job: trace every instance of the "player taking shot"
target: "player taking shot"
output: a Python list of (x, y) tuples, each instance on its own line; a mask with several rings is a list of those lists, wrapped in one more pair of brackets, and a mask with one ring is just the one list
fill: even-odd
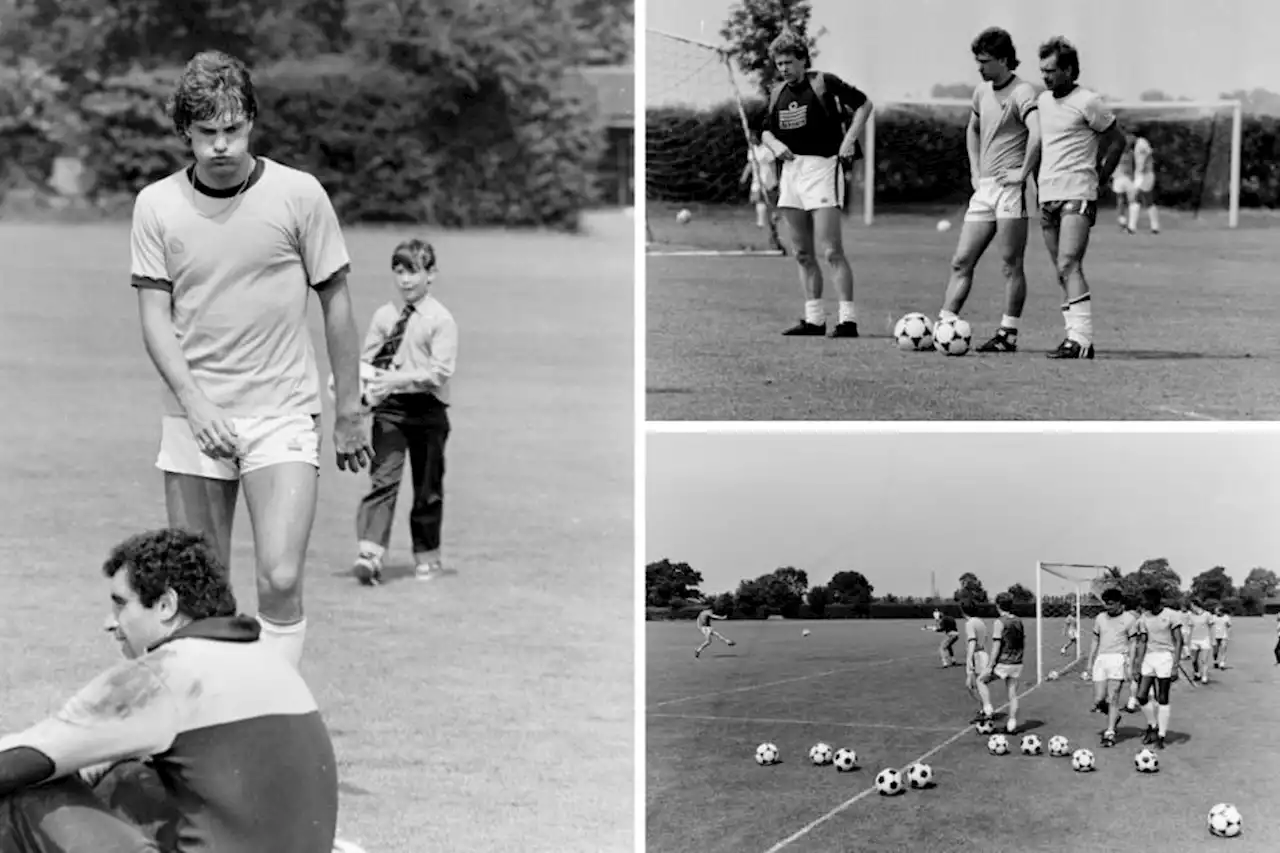
[(705, 640), (695, 649), (695, 658), (700, 657), (701, 652), (711, 645), (713, 638), (719, 639), (730, 647), (736, 644), (732, 641), (711, 628), (711, 620), (717, 620), (722, 621), (727, 619), (727, 616), (716, 614), (713, 608), (707, 608), (699, 612), (696, 618), (697, 624)]

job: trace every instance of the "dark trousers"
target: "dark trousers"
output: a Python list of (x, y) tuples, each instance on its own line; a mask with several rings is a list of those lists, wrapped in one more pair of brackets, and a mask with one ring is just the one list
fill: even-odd
[(1274, 649), (1275, 658), (1277, 664), (1280, 664), (1280, 637), (1278, 637), (1276, 645)]
[(359, 540), (379, 543), (385, 550), (389, 542), (406, 455), (409, 459), (414, 495), (410, 516), (410, 531), (415, 555), (440, 549), (444, 502), (445, 446), (450, 430), (447, 407), (433, 396), (426, 394), (393, 395), (374, 409), (372, 437), (374, 456), (371, 467), (371, 489), (362, 500), (357, 515), (357, 535)]
[(156, 853), (173, 849), (176, 842), (173, 832), (176, 813), (169, 804), (163, 786), (154, 770), (141, 762), (129, 761), (117, 765), (92, 787), (75, 775), (47, 784), (23, 790), (0, 799), (0, 850), (4, 853)]

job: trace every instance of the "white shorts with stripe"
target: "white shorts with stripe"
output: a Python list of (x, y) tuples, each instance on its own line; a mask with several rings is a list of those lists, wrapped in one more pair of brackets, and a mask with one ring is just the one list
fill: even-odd
[(996, 178), (980, 178), (978, 187), (971, 196), (964, 221), (969, 222), (993, 222), (1010, 219), (1026, 219), (1028, 215), (1025, 200), (1025, 186), (1002, 185)]
[(1092, 681), (1096, 682), (1115, 681), (1126, 681), (1127, 657), (1125, 653), (1106, 653), (1097, 655), (1092, 672)]
[(238, 480), (241, 476), (254, 470), (286, 462), (302, 462), (319, 468), (320, 433), (318, 416), (297, 414), (280, 417), (230, 417), (238, 440), (238, 456), (232, 459), (210, 457), (202, 451), (186, 418), (166, 415), (162, 420), (160, 446), (155, 466), (163, 471), (220, 480)]
[(843, 209), (846, 189), (844, 170), (837, 157), (823, 157), (807, 155), (797, 155), (794, 160), (784, 161), (780, 177), (777, 207), (797, 209), (809, 211), (824, 208)]
[(1174, 661), (1172, 652), (1166, 651), (1155, 651), (1147, 653), (1144, 657), (1140, 674), (1144, 677), (1169, 678), (1173, 675)]

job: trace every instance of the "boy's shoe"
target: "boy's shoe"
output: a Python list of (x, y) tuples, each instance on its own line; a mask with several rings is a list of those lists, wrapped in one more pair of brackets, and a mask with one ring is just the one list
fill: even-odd
[(794, 326), (790, 327), (782, 332), (783, 336), (824, 336), (826, 333), (826, 322), (819, 324), (810, 323), (802, 319)]
[(375, 586), (380, 585), (382, 578), (382, 568), (380, 558), (373, 554), (361, 553), (357, 558), (353, 566), (353, 573), (360, 583), (367, 586)]
[(1001, 327), (996, 332), (992, 338), (977, 348), (977, 352), (984, 353), (1012, 353), (1017, 351), (1016, 333), (1011, 334), (1009, 329)]
[(1158, 739), (1157, 728), (1149, 725), (1144, 734), (1142, 741), (1142, 745), (1149, 745), (1153, 743)]
[(857, 323), (853, 321), (844, 321), (838, 323), (833, 329), (830, 338), (858, 338), (859, 336)]
[(1068, 338), (1063, 340), (1056, 350), (1047, 354), (1048, 359), (1094, 359), (1095, 353), (1093, 345), (1083, 346), (1077, 341)]

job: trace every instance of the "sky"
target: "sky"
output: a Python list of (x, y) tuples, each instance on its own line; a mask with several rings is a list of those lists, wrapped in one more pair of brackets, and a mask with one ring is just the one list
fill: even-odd
[(1127, 574), (1149, 558), (1165, 557), (1188, 589), (1192, 576), (1222, 564), (1238, 586), (1256, 565), (1280, 571), (1276, 511), (1280, 503), (1280, 434), (1144, 433), (920, 433), (863, 432), (851, 435), (649, 433), (646, 446), (645, 563), (666, 559), (686, 562), (703, 575), (702, 593), (733, 591), (740, 582), (788, 565), (807, 571), (810, 585), (826, 583), (836, 571), (860, 570), (880, 594), (929, 595), (931, 569), (942, 596), (952, 595), (963, 572), (974, 572), (992, 596), (1017, 582), (1033, 589), (1036, 560), (1118, 565)]
[[(1270, 0), (1118, 0), (856, 0), (812, 0), (811, 32), (829, 31), (818, 40), (816, 67), (836, 74), (869, 93), (872, 99), (928, 95), (934, 83), (979, 82), (969, 46), (974, 36), (987, 26), (1002, 26), (1013, 35), (1024, 75), (1037, 75), (1037, 46), (1052, 35), (1066, 35), (1079, 49), (1082, 69), (1081, 84), (1120, 100), (1136, 100), (1143, 91), (1154, 89), (1195, 100), (1216, 99), (1224, 92), (1259, 87), (1280, 90), (1280, 50), (1275, 50), (1275, 33), (1280, 30), (1280, 4)], [(735, 0), (647, 0), (645, 28), (721, 45), (719, 32)], [(649, 57), (665, 56), (651, 44), (645, 53)], [(647, 77), (661, 72), (646, 68)]]

